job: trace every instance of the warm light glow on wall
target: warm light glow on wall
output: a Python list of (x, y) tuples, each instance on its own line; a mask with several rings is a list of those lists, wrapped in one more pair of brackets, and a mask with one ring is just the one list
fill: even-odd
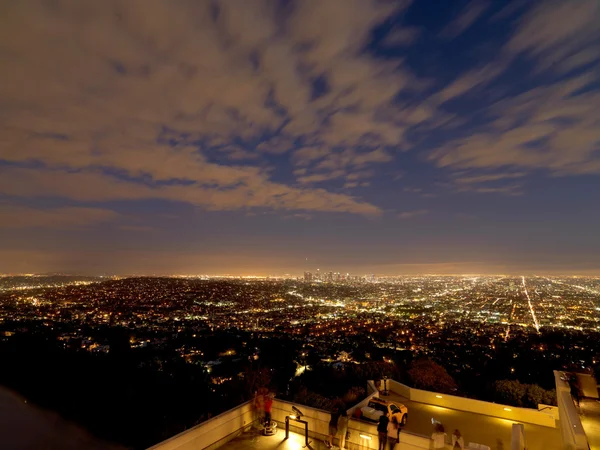
[(510, 408), (505, 407), (504, 409), (503, 407), (504, 411), (508, 411), (509, 412), (513, 410)]
[(436, 398), (443, 398), (442, 395), (436, 395)]

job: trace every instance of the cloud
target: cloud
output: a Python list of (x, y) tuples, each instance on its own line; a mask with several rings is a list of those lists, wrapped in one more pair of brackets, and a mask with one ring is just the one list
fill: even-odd
[[(392, 3), (359, 0), (301, 1), (286, 10), (269, 1), (208, 3), (178, 1), (171, 4), (153, 0), (140, 4), (108, 0), (84, 4), (71, 0), (51, 3), (29, 0), (5, 5), (0, 25), (1, 63), (12, 70), (0, 73), (0, 94), (6, 114), (2, 116), (0, 159), (16, 164), (40, 164), (54, 170), (64, 170), (96, 180), (98, 168), (120, 176), (104, 177), (103, 186), (128, 187), (124, 197), (146, 198), (169, 190), (153, 187), (152, 183), (181, 181), (181, 199), (192, 198), (194, 204), (218, 209), (240, 207), (323, 208), (327, 205), (350, 212), (378, 209), (353, 198), (320, 190), (296, 189), (281, 181), (275, 183), (261, 158), (288, 153), (298, 140), (320, 146), (355, 146), (364, 142), (393, 144), (402, 141), (402, 131), (393, 123), (376, 119), (378, 109), (391, 105), (395, 96), (411, 79), (407, 72), (364, 55), (361, 51), (373, 27), (400, 8)], [(79, 195), (57, 188), (63, 196), (92, 200), (107, 196), (85, 187)], [(330, 89), (314, 101), (312, 97), (312, 81), (321, 75)], [(223, 165), (209, 156), (218, 150), (229, 160), (244, 165)], [(27, 187), (28, 195), (46, 195)], [(351, 105), (356, 113), (340, 111)], [(198, 200), (201, 185), (206, 199)], [(325, 198), (314, 202), (304, 199)]]
[(499, 61), (495, 61), (480, 68), (469, 70), (462, 74), (433, 96), (432, 101), (437, 104), (448, 101), (467, 93), (471, 93), (477, 88), (484, 87), (507, 69), (507, 63)]
[(539, 70), (544, 70), (552, 67), (560, 70), (569, 71), (575, 68), (600, 59), (600, 28), (598, 24), (600, 17), (600, 3), (595, 0), (583, 0), (572, 3), (558, 0), (551, 0), (536, 3), (519, 21), (516, 31), (506, 46), (506, 51), (514, 54), (524, 53), (537, 60)]
[(481, 0), (471, 0), (454, 20), (449, 23), (441, 32), (441, 37), (452, 39), (457, 37), (464, 32), (487, 10), (490, 5), (487, 1)]
[(419, 28), (415, 27), (400, 26), (394, 28), (388, 33), (384, 39), (384, 45), (393, 47), (394, 46), (409, 46), (421, 35), (421, 31)]
[(547, 86), (536, 87), (519, 95), (496, 102), (484, 112), (493, 119), (477, 132), (465, 137), (448, 142), (445, 146), (433, 152), (430, 157), (438, 166), (468, 169), (495, 169), (509, 167), (525, 169), (544, 169), (555, 175), (566, 175), (600, 173), (600, 162), (597, 150), (600, 142), (600, 93), (596, 91), (582, 91), (592, 79), (584, 75), (566, 79)]
[[(432, 103), (437, 104), (474, 92), (488, 101), (477, 109), (477, 120), (469, 119), (457, 129), (468, 130), (463, 137), (451, 137), (428, 156), (437, 166), (486, 171), (501, 169), (508, 169), (520, 171), (543, 170), (552, 175), (564, 176), (600, 173), (600, 155), (598, 151), (600, 143), (600, 94), (597, 83), (598, 77), (597, 65), (600, 61), (600, 31), (596, 24), (600, 21), (600, 5), (594, 1), (583, 1), (569, 7), (562, 2), (549, 1), (534, 4), (520, 17), (512, 34), (494, 61), (487, 63), (483, 68), (465, 73), (432, 97)], [(514, 83), (515, 72), (511, 72), (511, 66), (517, 57), (526, 57), (534, 66), (522, 83)], [(519, 186), (480, 188), (479, 192), (519, 191)], [(487, 93), (494, 93), (493, 102), (486, 98)], [(540, 71), (544, 71), (544, 81), (539, 80)]]
[[(55, 196), (80, 202), (129, 201), (158, 198), (213, 210), (262, 209), (378, 214), (380, 208), (354, 196), (311, 187), (317, 183), (338, 184), (339, 189), (365, 186), (398, 152), (416, 148), (421, 134), (441, 135), (428, 159), (440, 168), (482, 170), (511, 168), (524, 171), (543, 168), (556, 175), (600, 173), (597, 156), (599, 99), (597, 92), (588, 87), (595, 77), (592, 69), (598, 50), (598, 3), (583, 0), (571, 9), (553, 1), (534, 4), (516, 24), (516, 28), (499, 55), (457, 75), (455, 79), (431, 94), (436, 81), (418, 79), (400, 59), (384, 59), (366, 50), (376, 27), (399, 15), (410, 3), (373, 0), (301, 0), (284, 4), (265, 0), (202, 2), (148, 0), (142, 3), (111, 0), (97, 2), (24, 0), (5, 4), (0, 19), (0, 64), (11, 69), (0, 71), (0, 160), (8, 163), (0, 181), (1, 193), (23, 197)], [(542, 67), (550, 61), (568, 78), (495, 101), (484, 91), (502, 78), (515, 58), (524, 56)], [(447, 37), (459, 35), (485, 14), (488, 2), (473, 2), (444, 30)], [(452, 100), (475, 93), (486, 105), (474, 112), (453, 108)], [(418, 31), (403, 25), (392, 29), (385, 39), (409, 45)], [(295, 176), (289, 175), (288, 158)]]
[[(353, 149), (347, 149), (340, 151), (331, 151), (324, 153), (314, 149), (310, 150), (308, 149), (298, 150), (303, 153), (297, 161), (300, 166), (310, 166), (294, 173), (301, 176), (297, 178), (300, 183), (309, 183), (327, 181), (335, 179), (344, 178), (348, 181), (354, 181), (360, 178), (366, 178), (371, 177), (375, 174), (374, 170), (366, 168), (376, 164), (381, 164), (393, 160), (393, 155), (379, 148), (378, 149), (363, 151), (357, 151)], [(312, 160), (318, 160), (318, 162), (311, 165)], [(355, 187), (351, 184), (346, 184), (347, 187)]]
[(121, 230), (135, 232), (145, 232), (154, 231), (154, 228), (150, 226), (140, 225), (122, 225), (118, 227)]
[(219, 148), (219, 152), (221, 152), (225, 154), (228, 160), (237, 162), (242, 161), (255, 160), (259, 158), (257, 154), (249, 151), (239, 146), (233, 145), (229, 145)]
[(457, 190), (461, 191), (465, 191), (484, 194), (503, 194), (513, 196), (518, 196), (523, 194), (522, 186), (518, 184), (513, 184), (511, 185), (495, 187), (475, 187), (461, 188)]
[(297, 178), (298, 182), (303, 184), (316, 183), (333, 180), (343, 177), (345, 175), (345, 171), (341, 170), (333, 170), (335, 171), (320, 173), (316, 173), (309, 175), (300, 176)]
[(194, 184), (150, 184), (120, 179), (100, 172), (90, 172), (86, 171), (72, 172), (52, 170), (14, 168), (6, 171), (0, 179), (0, 194), (18, 197), (60, 197), (78, 201), (93, 201), (98, 202), (122, 200), (163, 199), (178, 202), (188, 203), (211, 210), (229, 210), (259, 208), (269, 208), (275, 210), (297, 210), (329, 212), (343, 212), (369, 215), (381, 213), (378, 207), (346, 195), (329, 192), (323, 189), (300, 189), (265, 181), (258, 183), (240, 183), (223, 188), (219, 188)]
[(411, 219), (416, 217), (425, 215), (430, 213), (430, 211), (425, 209), (420, 209), (418, 210), (401, 212), (397, 214), (397, 217), (401, 219)]
[(62, 229), (83, 228), (115, 221), (118, 217), (117, 213), (110, 210), (97, 208), (75, 207), (71, 207), (49, 208), (39, 209), (8, 204), (0, 204), (0, 228), (9, 229), (25, 229), (29, 228)]
[(281, 154), (286, 153), (293, 149), (295, 146), (293, 139), (283, 136), (277, 136), (269, 140), (262, 142), (257, 146), (257, 150), (262, 152), (276, 154)]
[(509, 179), (520, 178), (528, 175), (524, 172), (516, 172), (514, 173), (505, 173), (489, 174), (470, 176), (457, 176), (453, 181), (458, 184), (468, 184), (466, 185), (492, 182), (500, 180)]

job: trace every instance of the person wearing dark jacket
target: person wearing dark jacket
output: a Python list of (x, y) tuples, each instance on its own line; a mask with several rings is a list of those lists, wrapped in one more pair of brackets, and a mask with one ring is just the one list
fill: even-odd
[(386, 414), (382, 414), (379, 419), (377, 427), (379, 441), (379, 445), (378, 450), (384, 450), (387, 442), (387, 429), (389, 422), (389, 418)]

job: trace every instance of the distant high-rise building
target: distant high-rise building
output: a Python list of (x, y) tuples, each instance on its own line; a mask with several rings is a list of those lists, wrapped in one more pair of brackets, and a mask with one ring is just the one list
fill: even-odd
[(307, 282), (311, 282), (313, 278), (313, 274), (310, 272), (306, 272), (305, 270), (304, 275), (304, 281)]

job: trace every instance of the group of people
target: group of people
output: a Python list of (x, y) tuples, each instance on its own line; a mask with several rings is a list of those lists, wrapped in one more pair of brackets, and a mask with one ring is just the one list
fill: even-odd
[[(445, 448), (446, 440), (446, 436), (445, 429), (442, 423), (432, 418), (432, 423), (434, 430), (432, 434), (433, 448), (436, 449), (440, 448)], [(457, 449), (464, 450), (464, 439), (458, 429), (455, 429), (452, 435), (452, 448)]]
[(380, 416), (377, 428), (379, 441), (379, 445), (378, 450), (385, 450), (386, 443), (389, 444), (389, 449), (394, 450), (395, 445), (398, 443), (401, 429), (398, 421), (397, 416), (393, 416), (391, 420), (387, 414), (384, 414)]
[(329, 424), (329, 435), (327, 444), (328, 448), (332, 448), (334, 439), (337, 436), (339, 436), (339, 446), (340, 450), (345, 449), (345, 443), (347, 438), (348, 432), (348, 424), (349, 418), (346, 410), (342, 407), (340, 407), (333, 412), (332, 411), (331, 418)]
[[(401, 426), (396, 415), (390, 417), (387, 413), (380, 416), (377, 427), (379, 442), (378, 450), (386, 450), (386, 444), (389, 445), (389, 450), (394, 450), (396, 445), (400, 439)], [(331, 414), (331, 418), (329, 424), (329, 438), (327, 444), (328, 448), (333, 448), (334, 438), (339, 435), (339, 446), (340, 450), (345, 449), (345, 443), (348, 438), (348, 416), (346, 410), (342, 408), (338, 408)], [(432, 437), (433, 448), (445, 448), (446, 433), (444, 427), (439, 421), (432, 419), (433, 430)], [(458, 429), (455, 429), (452, 435), (452, 448), (457, 449), (464, 450), (464, 439)]]

